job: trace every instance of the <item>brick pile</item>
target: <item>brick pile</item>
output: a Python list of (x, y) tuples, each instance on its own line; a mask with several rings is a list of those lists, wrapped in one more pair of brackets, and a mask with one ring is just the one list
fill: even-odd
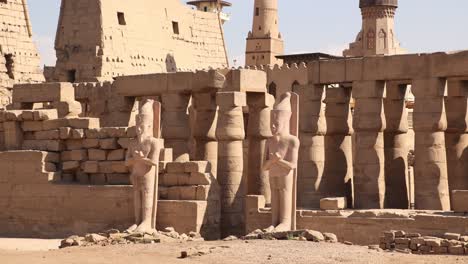
[(443, 238), (430, 236), (422, 236), (418, 233), (407, 233), (404, 231), (386, 231), (380, 238), (380, 248), (384, 250), (392, 250), (410, 253), (421, 254), (443, 254), (464, 255), (468, 255), (468, 236), (464, 236), (454, 233), (445, 233)]

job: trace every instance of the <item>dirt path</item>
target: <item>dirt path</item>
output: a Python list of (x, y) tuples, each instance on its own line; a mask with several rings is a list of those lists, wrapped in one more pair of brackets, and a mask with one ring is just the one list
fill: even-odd
[[(426, 264), (430, 263), (457, 264), (468, 264), (468, 256), (428, 256), (378, 252), (359, 246), (348, 246), (341, 244), (336, 244), (290, 241), (240, 241), (225, 242), (217, 241), (215, 242), (191, 242), (145, 245), (132, 245), (79, 248), (34, 252), (0, 250), (0, 263), (11, 264), (112, 264), (127, 264), (131, 263), (146, 264), (174, 264), (181, 263), (194, 264), (198, 263), (211, 264), (291, 264), (332, 263), (406, 264)], [(179, 260), (180, 252), (189, 249), (207, 253), (201, 256), (195, 256)]]

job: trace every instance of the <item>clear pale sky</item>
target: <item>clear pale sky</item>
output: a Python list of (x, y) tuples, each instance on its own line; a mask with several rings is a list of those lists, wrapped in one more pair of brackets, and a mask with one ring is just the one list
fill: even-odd
[[(279, 0), (280, 30), (285, 41), (286, 53), (319, 52), (338, 54), (350, 43), (354, 40), (360, 28), (361, 19), (357, 0)], [(464, 0), (400, 0), (396, 18), (396, 35), (403, 47), (412, 53), (468, 49), (468, 1)], [(34, 38), (40, 50), (43, 62), (48, 65), (55, 65), (55, 54), (53, 46), (60, 4), (60, 0), (28, 0), (33, 28)], [(232, 15), (231, 20), (225, 26), (226, 39), (230, 61), (237, 60), (237, 66), (242, 65), (244, 60), (245, 40), (248, 32), (251, 28), (253, 7), (254, 0), (230, 0), (234, 6), (225, 10)]]

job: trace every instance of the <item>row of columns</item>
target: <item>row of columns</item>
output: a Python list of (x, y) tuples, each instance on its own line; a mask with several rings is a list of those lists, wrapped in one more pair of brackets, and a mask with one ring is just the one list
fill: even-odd
[[(467, 189), (468, 185), (467, 86), (467, 82), (462, 79), (448, 79), (448, 97), (446, 97), (447, 80), (442, 78), (402, 81), (360, 81), (342, 85), (338, 88), (330, 88), (325, 90), (323, 85), (310, 85), (301, 92), (301, 146), (299, 174), (299, 202), (302, 207), (317, 208), (320, 198), (339, 196), (353, 197), (354, 207), (361, 209), (394, 208), (410, 208), (410, 186), (408, 174), (408, 163), (409, 141), (414, 139), (408, 137), (408, 111), (405, 104), (405, 97), (410, 84), (416, 97), (414, 111), (415, 151), (416, 160), (414, 180), (415, 192), (415, 204), (417, 209), (450, 210), (449, 190)], [(353, 119), (350, 110), (351, 86), (355, 105)], [(351, 145), (351, 136), (354, 127), (354, 154)], [(446, 113), (447, 102), (448, 118)]]

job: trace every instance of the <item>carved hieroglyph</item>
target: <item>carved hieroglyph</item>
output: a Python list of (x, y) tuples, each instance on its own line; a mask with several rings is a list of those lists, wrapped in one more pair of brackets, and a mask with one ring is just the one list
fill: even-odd
[[(153, 121), (160, 118), (160, 111), (153, 111), (160, 109), (160, 104), (156, 103), (152, 100), (143, 100), (140, 106), (139, 113), (136, 117), (136, 124), (137, 138), (132, 140), (129, 145), (126, 160), (126, 165), (130, 168), (131, 174), (130, 176), (133, 184), (134, 196), (135, 224), (130, 227), (127, 231), (131, 232), (152, 233), (156, 230), (157, 193), (158, 166), (160, 151), (162, 147), (159, 140), (154, 137), (153, 123), (157, 123), (158, 127), (160, 122)], [(154, 116), (155, 113), (159, 116)]]
[(292, 129), (291, 122), (293, 114), (291, 104), (292, 93), (285, 93), (279, 100), (271, 112), (271, 128), (273, 137), (269, 138), (266, 145), (267, 160), (265, 161), (263, 169), (269, 172), (271, 193), (272, 225), (266, 230), (278, 232), (295, 229), (294, 217), (296, 208), (295, 203), (296, 199), (295, 188), (295, 174), (297, 166), (300, 141), (296, 135), (297, 131), (297, 127)]

